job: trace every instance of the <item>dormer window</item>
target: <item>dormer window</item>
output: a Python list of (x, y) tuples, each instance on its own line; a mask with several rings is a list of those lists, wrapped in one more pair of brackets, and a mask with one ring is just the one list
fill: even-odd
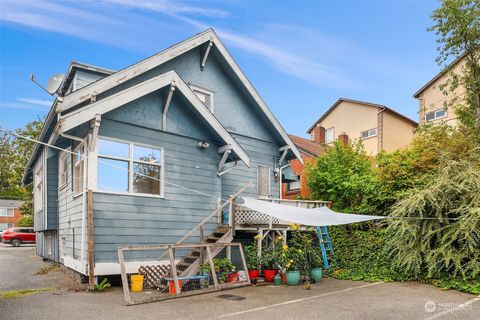
[(214, 104), (213, 102), (214, 92), (210, 90), (196, 86), (190, 84), (190, 86), (192, 90), (204, 105), (213, 113), (214, 113)]

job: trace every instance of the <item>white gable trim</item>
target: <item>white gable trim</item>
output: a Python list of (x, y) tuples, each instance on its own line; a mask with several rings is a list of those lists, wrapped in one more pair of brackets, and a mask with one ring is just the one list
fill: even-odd
[(299, 161), (303, 163), (303, 160), (299, 151), (278, 121), (262, 99), (218, 37), (212, 29), (209, 29), (191, 38), (181, 42), (165, 50), (135, 64), (97, 81), (65, 96), (63, 102), (57, 106), (57, 112), (63, 112), (78, 104), (88, 100), (95, 96), (129, 80), (166, 62), (188, 51), (205, 43), (209, 42), (213, 43), (227, 62), (242, 84), (243, 84), (269, 120)]
[(72, 129), (83, 123), (95, 118), (98, 115), (102, 115), (152, 92), (175, 83), (176, 87), (192, 105), (200, 115), (226, 143), (232, 147), (232, 151), (249, 167), (249, 156), (223, 126), (202, 103), (191, 89), (175, 71), (170, 71), (163, 74), (126, 89), (92, 104), (86, 106), (60, 117), (60, 129), (62, 133)]

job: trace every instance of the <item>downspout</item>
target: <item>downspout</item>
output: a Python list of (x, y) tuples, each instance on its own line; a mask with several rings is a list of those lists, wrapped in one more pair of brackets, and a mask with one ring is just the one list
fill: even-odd
[(279, 199), (282, 199), (282, 192), (283, 184), (282, 173), (283, 169), (291, 165), (289, 164), (291, 163), (289, 163), (285, 165), (280, 167), (279, 170), (279, 178), (280, 182), (279, 195)]
[(381, 152), (383, 149), (383, 111), (387, 108), (383, 107), (377, 112), (377, 132), (378, 130), (377, 136), (378, 140), (377, 145), (377, 153)]

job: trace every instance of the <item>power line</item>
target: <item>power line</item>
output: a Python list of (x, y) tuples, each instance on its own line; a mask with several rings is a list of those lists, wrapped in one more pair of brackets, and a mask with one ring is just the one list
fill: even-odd
[[(133, 172), (136, 175), (140, 176), (160, 182), (164, 181), (163, 182), (172, 186), (178, 187), (198, 194), (218, 200), (219, 199), (225, 201), (225, 199), (205, 193), (201, 191), (180, 185), (175, 183), (160, 179), (140, 173), (134, 172), (130, 169), (115, 165), (109, 162), (99, 159), (95, 159), (84, 154), (80, 156), (82, 160), (87, 159), (101, 163), (111, 167), (129, 172)], [(0, 131), (4, 132), (13, 136), (45, 146), (54, 149), (74, 155), (79, 155), (72, 151), (55, 146), (32, 138), (20, 135), (11, 131), (2, 129), (0, 127)]]

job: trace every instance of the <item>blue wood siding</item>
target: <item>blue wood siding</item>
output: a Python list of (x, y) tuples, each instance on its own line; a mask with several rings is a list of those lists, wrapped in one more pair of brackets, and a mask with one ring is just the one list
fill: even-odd
[[(217, 200), (185, 189), (176, 185), (198, 190), (204, 193), (220, 198), (221, 194), (221, 179), (216, 176), (218, 162), (217, 145), (211, 145), (206, 151), (197, 147), (198, 139), (150, 129), (103, 118), (100, 130), (100, 135), (164, 148), (164, 172), (165, 176), (164, 191), (164, 198), (112, 194), (107, 192), (95, 192), (93, 200), (95, 233), (95, 262), (118, 262), (117, 251), (118, 246), (127, 245), (148, 245), (166, 243), (175, 243), (189, 230), (211, 213), (216, 207)], [(208, 226), (208, 232), (212, 231), (217, 226), (213, 223)], [(198, 238), (192, 237), (189, 242), (198, 242)]]
[(239, 190), (250, 181), (253, 183), (253, 187), (245, 191), (242, 195), (257, 197), (257, 167), (260, 165), (270, 167), (270, 196), (277, 198), (279, 197), (279, 182), (274, 176), (273, 170), (275, 161), (278, 161), (278, 145), (267, 141), (264, 141), (249, 137), (234, 135), (236, 140), (246, 151), (250, 157), (250, 167), (245, 166), (243, 163), (239, 163), (236, 168), (228, 172), (222, 176), (222, 193), (224, 198), (226, 198)]
[(56, 153), (48, 158), (47, 159), (47, 201), (46, 205), (47, 209), (47, 222), (46, 229), (58, 229), (58, 208), (57, 204), (58, 194), (58, 154)]

